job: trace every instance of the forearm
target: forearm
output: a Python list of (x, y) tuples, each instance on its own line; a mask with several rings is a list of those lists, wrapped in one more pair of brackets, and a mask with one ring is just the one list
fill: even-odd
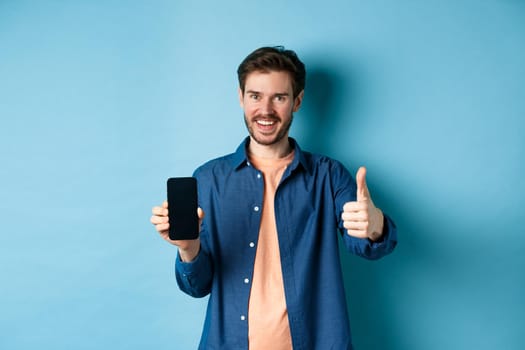
[(194, 297), (204, 297), (211, 291), (211, 287), (213, 276), (213, 264), (210, 255), (201, 248), (196, 255), (188, 262), (184, 261), (180, 250), (176, 260), (175, 268), (177, 283), (182, 291)]

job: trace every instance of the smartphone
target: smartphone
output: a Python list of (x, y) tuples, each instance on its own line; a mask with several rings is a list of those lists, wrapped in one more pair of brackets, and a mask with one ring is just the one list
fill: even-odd
[(197, 185), (196, 179), (192, 177), (176, 177), (174, 178), (169, 178), (167, 182), (167, 195), (170, 227), (169, 228), (169, 238), (173, 240), (189, 240), (198, 238), (199, 234), (199, 221), (197, 211), (198, 206)]

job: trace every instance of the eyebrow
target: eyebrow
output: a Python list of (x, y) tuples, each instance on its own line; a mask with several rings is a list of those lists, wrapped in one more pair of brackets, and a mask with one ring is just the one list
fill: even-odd
[[(289, 96), (290, 94), (286, 92), (279, 92), (281, 93), (276, 93), (271, 96)], [(248, 90), (244, 93), (251, 94), (262, 94), (261, 92), (253, 90)]]

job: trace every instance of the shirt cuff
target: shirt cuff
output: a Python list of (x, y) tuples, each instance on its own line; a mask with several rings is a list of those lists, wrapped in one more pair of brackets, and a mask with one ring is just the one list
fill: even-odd
[(195, 258), (189, 262), (183, 262), (180, 255), (180, 251), (178, 251), (176, 261), (176, 270), (181, 273), (184, 277), (193, 275), (194, 274), (198, 274), (198, 272), (204, 270), (205, 266), (204, 258), (202, 257), (203, 253), (201, 249)]

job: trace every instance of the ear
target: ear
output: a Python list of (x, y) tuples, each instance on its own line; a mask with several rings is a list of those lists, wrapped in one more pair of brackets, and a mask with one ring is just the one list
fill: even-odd
[(302, 90), (295, 99), (294, 101), (293, 112), (294, 112), (298, 111), (301, 105), (304, 95), (304, 90)]
[(244, 108), (243, 95), (244, 95), (241, 89), (242, 88), (238, 88), (239, 101), (241, 108), (245, 109)]

